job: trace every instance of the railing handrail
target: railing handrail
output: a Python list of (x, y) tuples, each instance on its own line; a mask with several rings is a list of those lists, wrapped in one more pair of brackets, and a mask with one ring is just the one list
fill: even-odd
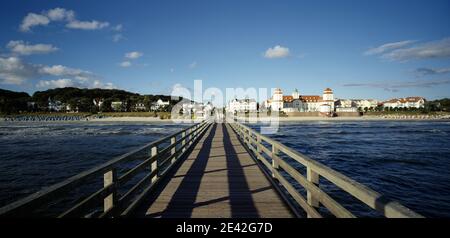
[[(317, 195), (320, 195), (320, 199), (332, 202), (323, 205), (327, 205), (336, 202), (332, 199), (318, 187), (318, 183), (319, 175), (327, 179), (327, 180), (370, 207), (380, 212), (387, 217), (402, 217), (421, 218), (422, 216), (397, 202), (385, 199), (382, 195), (366, 186), (326, 166), (319, 162), (314, 160), (303, 154), (298, 152), (279, 142), (266, 136), (262, 135), (249, 127), (238, 122), (232, 122), (234, 129), (243, 139), (245, 143), (260, 160), (262, 156), (261, 152), (267, 154), (273, 161), (272, 166), (264, 159), (263, 164), (274, 173), (274, 179), (281, 178), (279, 182), (287, 186), (285, 179), (279, 177), (281, 176), (278, 172), (278, 167), (281, 161), (284, 170), (289, 170), (291, 177), (294, 172), (295, 179), (299, 182), (303, 183), (302, 185), (308, 193), (308, 202), (310, 207), (306, 207), (308, 204), (303, 204), (303, 207), (315, 214), (315, 210), (309, 208), (317, 207), (318, 202)], [(279, 150), (301, 164), (307, 169), (308, 175), (312, 177), (316, 176), (316, 179), (307, 179), (296, 170), (277, 155)], [(345, 217), (351, 216), (345, 208), (332, 205), (328, 208), (334, 209)], [(266, 147), (262, 145), (263, 140), (272, 146), (272, 154), (268, 153), (270, 150)], [(317, 200), (315, 206), (311, 206), (314, 200)], [(250, 144), (255, 143), (256, 149)], [(311, 187), (314, 191), (308, 189), (307, 187)], [(291, 189), (284, 187), (289, 191)], [(299, 203), (305, 202), (300, 200)]]
[[(181, 134), (185, 135), (174, 144), (172, 144), (162, 150), (171, 149), (183, 141), (186, 142), (186, 139), (196, 133), (199, 134), (197, 130), (204, 130), (209, 123), (208, 121), (204, 121), (196, 124), (172, 134), (164, 137), (158, 140), (147, 144), (115, 158), (107, 162), (73, 176), (61, 182), (42, 189), (15, 202), (6, 205), (0, 208), (0, 216), (8, 215), (20, 210), (39, 205), (43, 202), (48, 200), (52, 196), (64, 192), (93, 177), (101, 174), (113, 169), (118, 164), (132, 159), (132, 156), (147, 149), (156, 147), (161, 144), (168, 141)], [(147, 159), (150, 163), (162, 154), (156, 154)], [(141, 165), (140, 164), (128, 170), (130, 171)], [(184, 152), (186, 146), (184, 143), (182, 149)], [(191, 133), (186, 134), (187, 131)]]

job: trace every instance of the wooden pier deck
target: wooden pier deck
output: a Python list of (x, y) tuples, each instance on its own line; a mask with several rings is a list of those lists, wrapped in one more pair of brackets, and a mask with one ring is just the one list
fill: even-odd
[(158, 187), (155, 192), (145, 199), (137, 210), (137, 216), (142, 217), (185, 218), (189, 217), (196, 218), (225, 218), (236, 217), (241, 218), (245, 217), (258, 218), (294, 217), (292, 212), (239, 140), (236, 134), (228, 124), (213, 124), (206, 132), (184, 161), (176, 168), (171, 176), (167, 176), (167, 180)]

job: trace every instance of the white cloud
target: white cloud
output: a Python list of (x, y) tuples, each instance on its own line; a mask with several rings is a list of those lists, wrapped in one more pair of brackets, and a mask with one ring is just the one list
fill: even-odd
[(400, 48), (404, 47), (411, 44), (415, 42), (416, 41), (410, 40), (406, 40), (408, 41), (404, 41), (389, 43), (367, 50), (364, 54), (367, 55), (374, 55), (384, 53), (384, 52)]
[(47, 88), (45, 89), (52, 88), (59, 88), (70, 87), (74, 86), (74, 81), (73, 83), (72, 79), (60, 79), (56, 80), (40, 80), (36, 86), (36, 87), (41, 88)]
[(112, 38), (113, 42), (118, 42), (124, 39), (123, 35), (119, 33), (118, 34), (114, 34)]
[(191, 90), (178, 83), (176, 84), (174, 84), (171, 89), (169, 89), (172, 99), (176, 100), (177, 97), (181, 97), (185, 99), (191, 99)]
[(118, 42), (124, 39), (125, 39), (125, 38), (122, 33), (121, 33), (123, 29), (123, 25), (122, 24), (118, 24), (118, 25), (111, 27), (112, 31), (116, 32), (112, 37), (113, 42)]
[(129, 67), (133, 64), (129, 61), (123, 61), (125, 62), (121, 62), (119, 65), (122, 67)]
[(112, 89), (117, 88), (111, 83), (103, 83), (99, 80), (85, 81), (77, 79), (73, 79), (63, 78), (64, 79), (48, 80), (40, 80), (36, 85), (37, 88), (49, 89), (54, 88), (75, 87), (82, 88), (99, 88)]
[(189, 68), (192, 69), (196, 68), (198, 64), (195, 60), (194, 63), (193, 61), (190, 65), (189, 63)]
[(284, 58), (289, 56), (290, 55), (290, 51), (289, 48), (283, 47), (279, 45), (276, 45), (275, 47), (267, 49), (264, 55), (265, 58), (271, 58), (269, 59), (276, 58)]
[(427, 42), (419, 44), (411, 45), (416, 41), (405, 41), (393, 43), (389, 43), (375, 48), (370, 49), (364, 53), (367, 55), (380, 55), (381, 58), (393, 61), (401, 61), (403, 62), (411, 60), (429, 59), (444, 58), (450, 58), (450, 38), (444, 38), (444, 39), (435, 41)]
[(94, 80), (92, 86), (92, 88), (97, 88), (112, 89), (116, 89), (117, 87), (113, 84), (109, 82), (107, 83), (103, 83), (99, 80)]
[(384, 58), (395, 61), (407, 61), (417, 59), (422, 59), (445, 58), (450, 58), (450, 38), (446, 38), (441, 40), (429, 42), (407, 48), (397, 49), (382, 56)]
[(50, 20), (55, 21), (71, 21), (75, 19), (75, 12), (71, 10), (67, 10), (63, 8), (53, 8), (55, 9), (51, 9), (46, 12), (46, 15)]
[(143, 53), (136, 51), (132, 51), (134, 52), (130, 52), (125, 54), (125, 58), (132, 59), (137, 59), (141, 57), (142, 55), (143, 57)]
[[(107, 22), (103, 22), (95, 20), (89, 21), (83, 21), (77, 20), (75, 16), (75, 12), (71, 10), (67, 10), (63, 8), (56, 8), (45, 11), (43, 11), (39, 14), (34, 13), (30, 13), (24, 18), (20, 27), (20, 31), (26, 32), (30, 31), (32, 27), (43, 25), (47, 25), (52, 22), (67, 22), (66, 27), (72, 29), (91, 30), (95, 30), (102, 29), (111, 25)], [(120, 25), (116, 25), (116, 29), (120, 28), (121, 29)]]
[(95, 20), (91, 21), (82, 21), (74, 20), (65, 25), (67, 26), (65, 27), (72, 29), (91, 30), (95, 30), (102, 29), (109, 26), (109, 23), (107, 22), (100, 22)]
[(121, 32), (123, 29), (123, 25), (121, 24), (119, 24), (117, 25), (112, 28), (114, 31)]
[(22, 55), (43, 54), (54, 52), (58, 50), (59, 49), (49, 44), (38, 44), (32, 45), (26, 42), (22, 41), (11, 41), (7, 44), (7, 48), (11, 50), (14, 54), (15, 53)]
[(35, 87), (45, 88), (64, 87), (71, 86), (85, 88), (111, 88), (116, 87), (111, 83), (102, 83), (100, 77), (88, 71), (68, 67), (60, 65), (46, 66), (45, 65), (31, 64), (24, 62), (18, 57), (0, 58), (0, 83), (3, 84), (22, 85), (30, 80), (36, 80), (45, 77), (58, 77), (59, 79), (40, 80)]
[[(143, 56), (143, 53), (137, 51), (133, 51), (133, 52), (126, 53), (124, 57), (127, 59), (125, 60), (119, 64), (119, 66), (124, 67), (131, 67), (133, 65), (131, 61), (139, 58)], [(144, 66), (146, 66), (145, 64)]]
[(4, 84), (21, 85), (30, 78), (34, 77), (38, 72), (38, 70), (36, 66), (22, 62), (20, 58), (15, 57), (3, 58), (0, 57), (0, 83)]
[(419, 68), (414, 71), (419, 75), (423, 76), (430, 75), (437, 75), (450, 73), (450, 67), (446, 68)]
[(450, 79), (442, 79), (438, 80), (418, 80), (414, 81), (398, 82), (392, 81), (388, 82), (376, 83), (355, 83), (345, 84), (341, 86), (348, 87), (359, 87), (378, 88), (391, 92), (397, 92), (403, 89), (410, 88), (428, 88), (442, 85), (446, 85), (450, 84)]
[(30, 31), (31, 27), (42, 25), (47, 25), (50, 23), (50, 19), (48, 17), (38, 14), (33, 13), (29, 13), (23, 20), (21, 25), (20, 28), (21, 31), (26, 32)]
[(41, 74), (45, 74), (53, 76), (81, 76), (85, 77), (87, 75), (92, 75), (92, 73), (88, 71), (84, 71), (79, 69), (75, 69), (60, 65), (55, 65), (53, 66), (44, 66), (39, 69), (39, 71)]

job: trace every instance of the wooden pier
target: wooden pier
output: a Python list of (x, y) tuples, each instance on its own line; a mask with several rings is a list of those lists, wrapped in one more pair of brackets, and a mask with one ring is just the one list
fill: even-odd
[(150, 217), (209, 217), (213, 218), (246, 217), (292, 217), (293, 215), (290, 209), (258, 166), (256, 162), (240, 142), (230, 126), (225, 124), (214, 124), (209, 129), (190, 154), (172, 176), (168, 176), (168, 182), (148, 198), (140, 208), (141, 216)]
[[(74, 176), (58, 184), (49, 187), (16, 202), (0, 208), (0, 217), (54, 216), (59, 217), (113, 217), (172, 218), (271, 218), (309, 217), (318, 218), (323, 216), (321, 211), (325, 209), (336, 217), (350, 218), (356, 216), (320, 188), (321, 181), (325, 179), (383, 216), (390, 217), (421, 217), (420, 215), (394, 201), (388, 199), (367, 187), (265, 136), (238, 122), (225, 123), (221, 124), (205, 121), (137, 149), (97, 167)], [(96, 190), (80, 197), (77, 192), (86, 184), (97, 186)], [(131, 163), (135, 163), (133, 167), (126, 166)], [(302, 186), (304, 194), (297, 187)], [(299, 165), (294, 167), (293, 162)]]

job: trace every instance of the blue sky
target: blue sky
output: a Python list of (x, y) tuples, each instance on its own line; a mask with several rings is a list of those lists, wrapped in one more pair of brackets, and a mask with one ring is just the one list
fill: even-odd
[(296, 87), (303, 94), (320, 94), (325, 87), (332, 87), (337, 98), (370, 98), (383, 99), (408, 96), (425, 96), (428, 100), (450, 96), (450, 1), (378, 1), (367, 0), (351, 1), (185, 1), (84, 1), (9, 0), (0, 2), (0, 88), (30, 92), (61, 86), (118, 88), (145, 94), (170, 93), (173, 86), (177, 84), (192, 88), (194, 79), (203, 79), (203, 87), (234, 88), (262, 87), (269, 88), (280, 87), (288, 94)]

